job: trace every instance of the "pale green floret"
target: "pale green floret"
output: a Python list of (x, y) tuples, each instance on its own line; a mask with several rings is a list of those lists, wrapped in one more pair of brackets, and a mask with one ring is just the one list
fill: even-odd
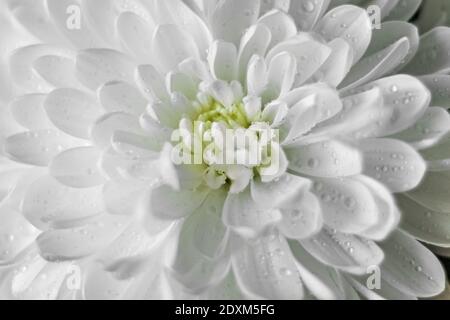
[(229, 128), (235, 129), (240, 128), (244, 128), (246, 129), (250, 127), (251, 123), (247, 118), (245, 111), (244, 106), (242, 102), (236, 103), (228, 107), (224, 106), (219, 102), (213, 99), (208, 105), (202, 105), (197, 102), (194, 103), (197, 110), (199, 110), (198, 115), (194, 122), (197, 121), (205, 123), (208, 128), (214, 122), (226, 124), (225, 125)]

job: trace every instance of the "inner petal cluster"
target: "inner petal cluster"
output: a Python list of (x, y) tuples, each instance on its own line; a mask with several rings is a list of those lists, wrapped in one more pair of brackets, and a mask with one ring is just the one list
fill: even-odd
[(194, 164), (204, 166), (204, 178), (207, 185), (213, 189), (217, 189), (230, 183), (235, 192), (242, 191), (256, 174), (264, 177), (279, 175), (279, 156), (278, 131), (272, 127), (273, 117), (263, 111), (261, 97), (243, 97), (241, 84), (236, 81), (229, 83), (222, 81), (214, 81), (209, 84), (202, 84), (196, 100), (192, 102), (193, 111), (186, 115), (180, 120), (178, 128), (172, 136), (172, 142), (175, 142), (175, 164)]

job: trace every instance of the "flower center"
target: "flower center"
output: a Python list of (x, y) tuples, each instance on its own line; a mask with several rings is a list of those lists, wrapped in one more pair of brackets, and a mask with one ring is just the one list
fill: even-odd
[(224, 124), (228, 128), (246, 128), (250, 127), (251, 123), (247, 118), (245, 113), (244, 106), (242, 102), (233, 103), (230, 107), (226, 107), (219, 102), (213, 99), (212, 101), (205, 105), (202, 105), (199, 101), (194, 102), (194, 107), (200, 111), (195, 121), (206, 123), (207, 125), (211, 125), (213, 123), (220, 123)]
[(269, 121), (265, 121), (262, 116), (260, 99), (250, 99), (234, 94), (231, 89), (222, 86), (221, 90), (208, 89), (199, 93), (197, 100), (192, 102), (195, 112), (181, 119), (176, 136), (175, 152), (177, 156), (176, 164), (192, 164), (204, 166), (204, 180), (209, 187), (217, 189), (229, 183), (236, 193), (244, 189), (254, 175), (262, 175), (266, 172), (276, 172), (278, 161), (279, 152), (273, 148), (279, 148), (277, 131), (271, 128)]

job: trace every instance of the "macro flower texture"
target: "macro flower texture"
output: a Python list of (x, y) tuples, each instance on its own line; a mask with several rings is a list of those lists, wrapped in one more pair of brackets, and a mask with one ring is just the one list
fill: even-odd
[[(0, 3), (0, 290), (1, 299), (417, 299), (434, 297), (444, 291), (447, 275), (432, 250), (450, 247), (450, 75), (450, 28), (434, 27), (422, 35), (410, 21), (422, 1), (228, 0), (8, 0)], [(217, 142), (227, 132), (234, 143), (231, 148)], [(368, 8), (379, 9), (379, 26)], [(181, 153), (193, 161), (174, 161)]]

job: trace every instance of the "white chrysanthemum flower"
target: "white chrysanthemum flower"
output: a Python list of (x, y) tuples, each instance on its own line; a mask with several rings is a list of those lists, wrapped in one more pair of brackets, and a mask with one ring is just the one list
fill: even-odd
[[(2, 298), (140, 298), (378, 299), (411, 299), (434, 296), (444, 289), (445, 275), (437, 258), (413, 237), (435, 246), (450, 246), (448, 171), (448, 134), (450, 127), (448, 86), (450, 76), (434, 74), (447, 72), (450, 64), (447, 38), (450, 28), (436, 28), (419, 39), (417, 28), (406, 22), (414, 13), (421, 1), (378, 1), (384, 21), (375, 31), (366, 10), (340, 1), (311, 0), (284, 1), (236, 0), (207, 1), (150, 0), (8, 0), (7, 15), (1, 18), (1, 54), (9, 57), (0, 67), (2, 105), (0, 123), (2, 153), (1, 164), (0, 288)], [(193, 143), (231, 131), (234, 140), (249, 129), (255, 129), (251, 138), (261, 143), (254, 163), (218, 163), (217, 159), (227, 151), (218, 143), (204, 153), (197, 153)], [(186, 151), (198, 160), (195, 164), (174, 163), (175, 151)], [(246, 142), (232, 148), (244, 160), (255, 154)], [(380, 276), (380, 284), (366, 282), (373, 273)], [(258, 130), (278, 133), (263, 140)], [(178, 133), (180, 145), (172, 139)]]

